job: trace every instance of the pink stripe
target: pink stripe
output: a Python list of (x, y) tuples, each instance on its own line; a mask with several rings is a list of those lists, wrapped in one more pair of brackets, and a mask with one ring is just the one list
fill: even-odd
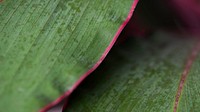
[(200, 48), (200, 42), (197, 43), (197, 44), (192, 51), (192, 52), (188, 60), (187, 59), (187, 63), (186, 63), (184, 71), (183, 71), (179, 85), (175, 99), (174, 110), (172, 111), (177, 112), (178, 105), (180, 100), (180, 98), (184, 85), (189, 72), (191, 67), (199, 52)]
[(116, 41), (120, 34), (131, 18), (133, 14), (135, 8), (139, 0), (134, 0), (134, 1), (131, 8), (127, 18), (126, 19), (123, 23), (119, 28), (117, 32), (109, 45), (106, 49), (101, 57), (97, 63), (83, 75), (80, 78), (69, 90), (60, 97), (58, 98), (54, 101), (43, 108), (38, 112), (45, 112), (49, 110), (51, 108), (56, 105), (63, 100), (63, 99), (68, 97), (80, 84), (86, 77), (90, 74), (100, 65), (107, 55), (108, 53), (111, 49)]

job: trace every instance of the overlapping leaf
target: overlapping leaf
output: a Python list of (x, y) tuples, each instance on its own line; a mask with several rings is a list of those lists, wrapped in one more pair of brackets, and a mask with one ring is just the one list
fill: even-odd
[(0, 100), (0, 112), (34, 112), (39, 110), (43, 106), (53, 101), (64, 92), (70, 89), (77, 79), (94, 65), (98, 61), (109, 44), (112, 40), (119, 27), (126, 18), (131, 7), (133, 0), (74, 0), (5, 0), (0, 3)]
[[(142, 39), (131, 39), (127, 40), (124, 44), (113, 49), (108, 57), (99, 69), (92, 74), (77, 90), (72, 97), (69, 104), (66, 109), (66, 112), (83, 112), (81, 111), (90, 112), (94, 111), (97, 112), (160, 112), (173, 111), (175, 99), (181, 76), (184, 69), (185, 63), (191, 51), (191, 49), (195, 42), (192, 40), (181, 37), (182, 38), (176, 38), (176, 36), (171, 34), (163, 33), (158, 33), (152, 37), (154, 38)], [(187, 103), (183, 108), (183, 103), (179, 107), (183, 109), (179, 112), (181, 112), (187, 108), (186, 110), (190, 111), (195, 110), (190, 106), (197, 107), (199, 99), (198, 96), (198, 75), (192, 71), (191, 78), (195, 78), (195, 82), (194, 80), (189, 79), (189, 85), (187, 84), (186, 86), (191, 86), (185, 91), (190, 92), (191, 90), (190, 96), (184, 95), (188, 97), (185, 99)], [(198, 66), (193, 71), (199, 72)], [(192, 84), (191, 81), (194, 81)]]

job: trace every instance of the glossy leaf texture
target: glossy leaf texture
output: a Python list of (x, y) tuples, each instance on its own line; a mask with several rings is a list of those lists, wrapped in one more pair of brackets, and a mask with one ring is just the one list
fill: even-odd
[[(107, 53), (112, 46), (117, 37), (124, 26), (120, 27), (121, 24), (125, 21), (132, 6), (133, 0), (73, 0), (4, 0), (0, 2), (0, 100), (0, 112), (33, 112), (37, 111), (63, 94), (68, 89), (70, 93), (74, 89), (72, 86), (79, 78), (96, 64), (98, 65), (105, 57)], [(118, 30), (119, 27), (122, 28)]]
[[(193, 39), (189, 38), (184, 38), (187, 36), (170, 34), (165, 32), (158, 32), (148, 38), (139, 38), (137, 39), (133, 38), (129, 38), (121, 45), (119, 45), (112, 49), (110, 53), (106, 59), (98, 69), (86, 79), (82, 85), (75, 91), (66, 107), (65, 111), (68, 112), (160, 112), (173, 111), (174, 107), (176, 94), (178, 89), (180, 79), (185, 68), (185, 63), (193, 48), (196, 43)], [(187, 96), (187, 102), (193, 102), (197, 107), (199, 99), (198, 97), (198, 74), (191, 72), (189, 77), (196, 78), (194, 82), (192, 83), (193, 80), (189, 79), (186, 85), (186, 90), (190, 83), (190, 88), (187, 92), (192, 90), (197, 93), (189, 93), (190, 97), (184, 93), (181, 100), (185, 100), (184, 96)], [(184, 107), (183, 110), (191, 105), (187, 103)], [(198, 71), (199, 66), (196, 66), (193, 71)], [(182, 103), (179, 108), (183, 108), (182, 107), (184, 103)], [(200, 64), (196, 63), (198, 65)]]

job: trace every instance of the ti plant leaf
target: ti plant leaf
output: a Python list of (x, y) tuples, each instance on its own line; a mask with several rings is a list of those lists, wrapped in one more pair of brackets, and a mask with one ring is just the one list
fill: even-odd
[[(66, 91), (69, 90), (64, 96), (69, 94), (76, 86), (71, 86), (81, 77), (78, 83), (85, 78), (80, 76), (86, 73), (85, 75), (87, 75), (95, 69), (102, 61), (114, 43), (117, 37), (130, 18), (137, 1), (135, 0), (130, 13), (127, 19), (126, 18), (131, 7), (133, 0), (73, 0), (4, 0), (0, 2), (0, 100), (0, 112), (33, 112), (37, 111), (47, 104), (54, 100)], [(55, 102), (50, 105), (57, 104)], [(59, 102), (60, 98), (56, 101)]]
[[(194, 46), (196, 42), (194, 40), (181, 37), (182, 38), (172, 38), (176, 35), (160, 32), (147, 39), (138, 39), (130, 38), (122, 45), (116, 46), (110, 53), (104, 62), (93, 74), (88, 77), (85, 81), (75, 92), (72, 96), (69, 103), (66, 108), (65, 112), (164, 112), (173, 111), (174, 109), (176, 95), (181, 77), (183, 72), (185, 68), (185, 63)], [(199, 109), (199, 82), (198, 84), (199, 76), (199, 60), (195, 63), (191, 73), (189, 74), (185, 89), (181, 98), (179, 102), (179, 112), (190, 111), (194, 111), (193, 107), (197, 107), (195, 112)]]
[(181, 94), (179, 103), (178, 108), (177, 107), (178, 112), (198, 112), (200, 109), (200, 88), (199, 90), (200, 86), (200, 82), (199, 84), (200, 76), (200, 68), (199, 70), (200, 66), (200, 56), (198, 56), (196, 60), (196, 61), (193, 62), (193, 65), (188, 74), (187, 78), (185, 82), (185, 84)]

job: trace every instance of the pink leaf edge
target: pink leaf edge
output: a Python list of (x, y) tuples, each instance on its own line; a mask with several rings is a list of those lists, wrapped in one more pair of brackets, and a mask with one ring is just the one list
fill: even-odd
[(71, 95), (74, 90), (82, 83), (80, 82), (84, 82), (82, 81), (91, 74), (94, 70), (98, 68), (98, 67), (102, 62), (105, 58), (115, 43), (119, 36), (122, 31), (128, 23), (130, 20), (132, 16), (137, 4), (140, 1), (138, 0), (134, 0), (133, 4), (132, 5), (128, 15), (126, 19), (119, 28), (109, 45), (106, 49), (103, 54), (94, 66), (90, 69), (78, 79), (72, 87), (61, 96), (54, 101), (47, 105), (38, 111), (41, 112), (46, 112), (54, 106), (58, 104), (64, 99)]

